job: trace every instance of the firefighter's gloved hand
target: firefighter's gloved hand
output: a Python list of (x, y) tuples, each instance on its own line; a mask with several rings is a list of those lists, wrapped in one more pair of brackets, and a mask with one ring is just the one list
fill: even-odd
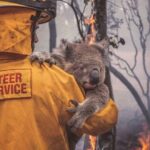
[(48, 52), (44, 51), (36, 51), (31, 54), (30, 59), (31, 63), (35, 61), (39, 62), (40, 66), (41, 65), (45, 62), (49, 63), (50, 66), (54, 64), (56, 64), (56, 62), (54, 58), (50, 56), (52, 55)]

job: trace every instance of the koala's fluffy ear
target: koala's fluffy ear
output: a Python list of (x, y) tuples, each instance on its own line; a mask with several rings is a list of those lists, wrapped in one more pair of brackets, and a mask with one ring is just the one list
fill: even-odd
[(53, 53), (62, 57), (66, 58), (67, 56), (67, 54), (70, 48), (69, 48), (71, 44), (65, 39), (62, 39), (58, 48), (54, 48), (53, 51)]
[(98, 50), (101, 54), (103, 59), (103, 63), (104, 62), (106, 66), (109, 66), (109, 53), (108, 49), (109, 45), (109, 42), (107, 38), (105, 38), (101, 41), (96, 43), (94, 43), (90, 46), (97, 48), (95, 49), (99, 49)]
[(67, 62), (68, 61), (73, 61), (74, 59), (74, 50), (76, 46), (76, 44), (71, 43), (66, 40), (62, 39), (61, 42), (60, 49), (62, 49), (64, 56)]

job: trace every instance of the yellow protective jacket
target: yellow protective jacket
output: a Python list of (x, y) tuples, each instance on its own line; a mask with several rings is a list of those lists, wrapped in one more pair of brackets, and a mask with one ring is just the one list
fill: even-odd
[[(0, 150), (68, 150), (68, 141), (66, 131), (66, 124), (71, 116), (66, 110), (67, 108), (71, 107), (70, 99), (76, 99), (80, 102), (83, 101), (84, 97), (73, 76), (54, 66), (50, 68), (47, 64), (41, 66), (37, 63), (31, 64), (28, 57), (31, 52), (31, 35), (30, 30), (31, 24), (29, 21), (30, 16), (36, 12), (27, 9), (26, 11), (23, 9), (18, 13), (13, 13), (12, 17), (9, 13), (2, 14), (0, 13), (1, 22), (3, 26), (0, 24), (1, 37), (0, 50)], [(112, 100), (110, 100), (102, 111), (95, 114), (87, 120), (82, 129), (79, 130), (79, 133), (86, 133), (96, 135), (105, 132), (110, 129), (116, 124), (118, 111), (116, 106)], [(11, 13), (11, 8), (8, 9)]]

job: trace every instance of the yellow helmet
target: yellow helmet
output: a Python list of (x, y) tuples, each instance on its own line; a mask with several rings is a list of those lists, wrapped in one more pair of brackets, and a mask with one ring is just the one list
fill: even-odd
[(40, 16), (38, 20), (39, 23), (44, 23), (49, 21), (55, 17), (56, 15), (56, 0), (0, 0), (0, 7), (13, 7), (15, 6), (20, 7), (24, 7), (34, 9), (40, 12), (41, 12)]

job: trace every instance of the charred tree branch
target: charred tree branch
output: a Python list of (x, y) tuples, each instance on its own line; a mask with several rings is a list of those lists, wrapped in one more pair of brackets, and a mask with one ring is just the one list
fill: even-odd
[(118, 71), (112, 66), (110, 66), (110, 70), (123, 84), (127, 87), (134, 97), (137, 103), (145, 117), (147, 122), (150, 128), (150, 117), (148, 111), (147, 112), (146, 108), (143, 103), (139, 95), (134, 87), (133, 85), (132, 87), (132, 84)]
[(150, 12), (150, 1), (148, 1), (148, 3), (147, 7), (148, 5), (147, 10), (147, 15), (148, 27), (149, 25), (148, 30), (146, 34), (145, 37), (147, 39), (150, 34), (150, 14), (149, 16)]
[[(129, 31), (132, 42), (136, 53), (135, 54), (135, 59), (133, 69), (137, 66), (137, 58), (138, 52), (137, 45), (133, 36), (132, 29), (133, 27), (130, 25), (135, 25), (135, 26), (139, 33), (139, 42), (141, 46), (142, 50), (142, 62), (143, 68), (146, 78), (147, 82), (146, 83), (146, 89), (143, 95), (146, 96), (147, 101), (148, 105), (149, 115), (150, 113), (150, 94), (149, 96), (150, 90), (150, 75), (148, 71), (148, 69), (146, 65), (146, 61), (147, 57), (146, 58), (147, 50), (148, 50), (146, 44), (150, 35), (150, 19), (149, 15), (150, 11), (150, 1), (148, 1), (147, 13), (147, 19), (149, 26), (148, 24), (148, 29), (147, 33), (144, 33), (144, 27), (143, 20), (142, 20), (139, 8), (139, 5), (137, 0), (132, 0), (126, 1), (126, 4), (129, 9), (129, 11), (126, 11), (125, 6), (122, 0), (122, 4), (126, 21), (128, 26)], [(137, 75), (133, 77), (140, 83), (140, 81), (137, 77)]]
[(131, 28), (130, 22), (127, 17), (128, 16), (127, 11), (124, 6), (123, 1), (121, 1), (124, 13), (126, 22), (127, 24), (130, 35), (132, 43), (134, 47), (135, 51), (134, 59), (134, 63), (132, 69), (135, 69), (137, 62), (138, 49), (136, 45), (136, 42), (135, 42), (133, 34)]
[(72, 2), (70, 3), (64, 0), (56, 0), (67, 4), (72, 8), (72, 9), (74, 13), (77, 23), (78, 30), (80, 35), (83, 40), (84, 40), (84, 36), (80, 26), (80, 19), (79, 18), (81, 17), (78, 17), (78, 13), (75, 6), (74, 5), (74, 0), (70, 1)]
[[(120, 69), (121, 67), (121, 69), (126, 71), (128, 75), (136, 80), (139, 86), (140, 87), (143, 94), (144, 95), (146, 96), (146, 92), (145, 92), (141, 82), (140, 80), (134, 71), (131, 67), (128, 62), (119, 56), (113, 53), (111, 54), (114, 56), (119, 60), (126, 64), (127, 68), (125, 66), (124, 68), (120, 66), (122, 65), (118, 64), (117, 67), (118, 65)], [(129, 69), (132, 74), (132, 75), (129, 74), (127, 70)]]

